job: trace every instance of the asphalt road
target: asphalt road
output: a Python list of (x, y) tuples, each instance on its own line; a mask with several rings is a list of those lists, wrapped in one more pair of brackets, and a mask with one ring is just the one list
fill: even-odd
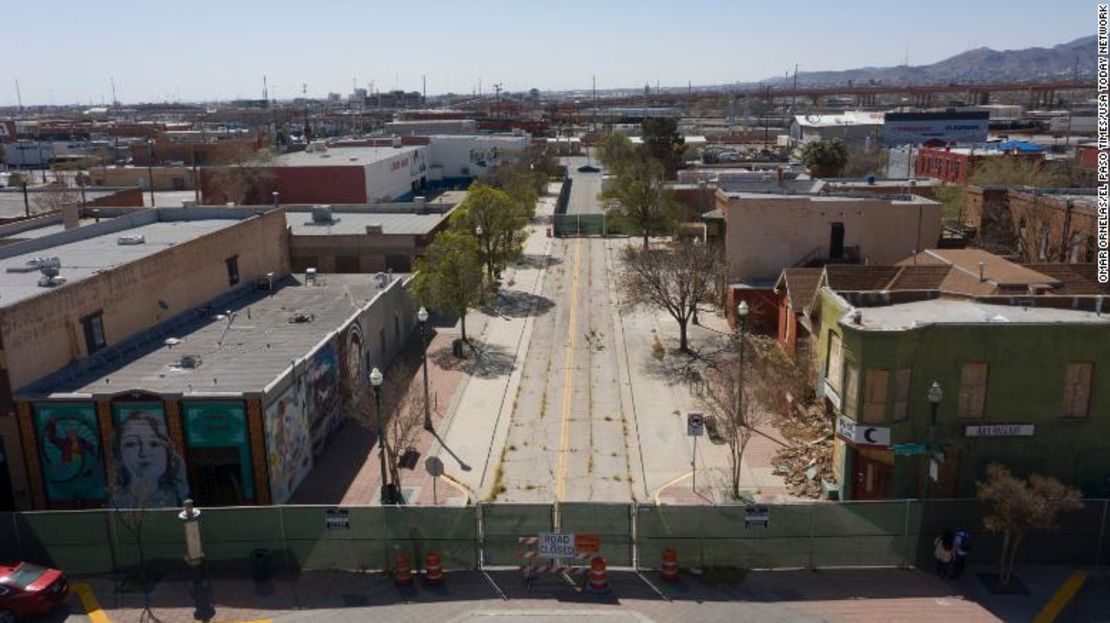
[[(596, 198), (601, 190), (601, 183), (602, 173), (584, 173), (577, 171), (578, 167), (587, 163), (587, 158), (583, 156), (561, 158), (561, 163), (567, 166), (569, 176), (573, 181), (571, 192), (571, 197), (567, 213), (574, 214), (601, 213), (601, 207)], [(595, 159), (590, 160), (594, 166), (601, 166)]]

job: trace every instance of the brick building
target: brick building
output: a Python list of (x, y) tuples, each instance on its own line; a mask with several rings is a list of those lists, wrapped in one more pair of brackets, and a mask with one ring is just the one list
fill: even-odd
[(976, 232), (979, 245), (994, 252), (1013, 255), (1024, 262), (1048, 262), (1087, 263), (1095, 261), (1097, 249), (1097, 199), (1093, 189), (1076, 189), (1012, 188), (967, 186), (965, 199), (964, 226)]
[(1044, 160), (1044, 153), (1020, 153), (970, 147), (923, 147), (918, 149), (914, 167), (914, 175), (935, 178), (946, 182), (959, 184), (966, 183), (973, 174), (976, 167), (987, 159), (1003, 157), (1018, 158), (1029, 161), (1039, 162)]

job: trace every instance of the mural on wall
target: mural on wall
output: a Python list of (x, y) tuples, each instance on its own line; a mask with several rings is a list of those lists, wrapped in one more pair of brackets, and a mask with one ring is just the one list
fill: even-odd
[[(215, 482), (209, 486), (220, 487), (230, 484), (240, 493), (243, 500), (254, 500), (254, 483), (246, 411), (242, 402), (185, 402), (183, 406), (187, 445), (190, 451), (190, 468), (198, 470), (207, 469), (211, 473), (223, 475), (230, 474), (235, 479), (235, 483)], [(234, 463), (229, 463), (225, 452), (206, 452), (210, 450), (235, 450)], [(226, 467), (233, 467), (233, 471), (227, 472)], [(195, 490), (199, 483), (193, 482)]]
[(342, 403), (339, 407), (344, 410), (350, 410), (359, 408), (367, 394), (369, 382), (368, 380), (369, 370), (366, 366), (366, 351), (363, 335), (363, 329), (357, 321), (351, 324), (341, 335), (339, 339), (339, 359), (342, 364), (341, 391)]
[(113, 406), (115, 429), (112, 441), (113, 485), (110, 489), (111, 503), (118, 508), (149, 508), (180, 507), (189, 496), (185, 464), (168, 433), (163, 406), (159, 403), (119, 404)]
[(312, 468), (312, 449), (307, 416), (305, 409), (305, 395), (303, 378), (297, 378), (276, 401), (270, 403), (265, 410), (265, 424), (272, 503), (279, 504), (287, 502), (303, 479)]
[(328, 342), (309, 358), (304, 376), (307, 408), (314, 454), (320, 453), (328, 436), (339, 426), (339, 405), (338, 362), (337, 351), (334, 340)]
[(39, 403), (34, 405), (36, 427), (45, 491), (50, 502), (103, 501), (106, 497), (106, 481), (99, 439), (99, 429), (94, 403)]

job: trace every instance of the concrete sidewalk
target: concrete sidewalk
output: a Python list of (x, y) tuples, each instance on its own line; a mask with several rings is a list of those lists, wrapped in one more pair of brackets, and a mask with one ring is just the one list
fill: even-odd
[[(927, 574), (905, 569), (841, 569), (816, 571), (797, 570), (737, 572), (712, 578), (713, 583), (685, 575), (676, 583), (664, 583), (656, 572), (615, 571), (607, 574), (611, 592), (601, 595), (590, 594), (556, 576), (541, 576), (529, 590), (516, 571), (448, 572), (444, 586), (427, 588), (418, 578), (414, 587), (398, 589), (381, 573), (307, 572), (295, 578), (281, 578), (261, 584), (240, 578), (216, 578), (211, 587), (217, 622), (274, 620), (287, 623), (337, 621), (477, 621), (495, 617), (499, 621), (561, 621), (580, 618), (604, 618), (610, 621), (865, 621), (973, 622), (998, 620), (985, 609)], [(194, 620), (190, 582), (164, 580), (150, 595), (155, 616), (167, 623), (183, 623)], [(108, 620), (116, 623), (140, 620), (142, 595), (115, 595), (111, 580), (95, 578), (88, 580)]]
[(553, 239), (546, 236), (547, 221), (554, 209), (554, 197), (544, 196), (539, 203), (523, 250), (524, 260), (504, 271), (502, 290), (489, 308), (471, 313), (471, 317), (480, 314), (485, 317), (484, 331), (474, 339), (479, 352), (470, 354), (479, 364), (466, 379), (452, 409), (445, 420), (440, 433), (445, 445), (473, 467), (470, 471), (459, 470), (449, 456), (442, 456), (441, 444), (435, 443), (430, 451), (434, 455), (440, 455), (447, 467), (446, 474), (483, 499), (488, 496), (493, 487), (501, 450), (505, 443), (517, 388), (520, 382), (523, 358), (527, 351), (535, 316), (527, 309), (500, 309), (501, 304), (513, 301), (535, 301), (542, 288), (546, 270), (545, 258), (549, 255)]

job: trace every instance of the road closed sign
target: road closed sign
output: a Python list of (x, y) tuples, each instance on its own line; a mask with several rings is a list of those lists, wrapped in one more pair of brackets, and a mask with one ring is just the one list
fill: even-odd
[(572, 533), (539, 533), (537, 543), (537, 553), (540, 558), (573, 558), (575, 554), (575, 535)]

